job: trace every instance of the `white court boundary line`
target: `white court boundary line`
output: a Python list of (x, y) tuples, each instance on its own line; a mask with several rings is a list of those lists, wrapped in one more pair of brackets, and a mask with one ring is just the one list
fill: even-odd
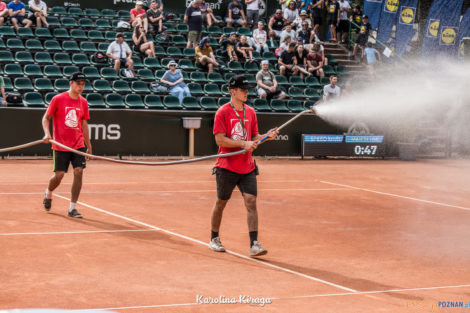
[[(380, 294), (393, 293), (397, 293), (411, 291), (421, 291), (441, 289), (461, 288), (470, 287), (470, 283), (469, 285), (438, 286), (432, 287), (410, 288), (371, 291), (355, 292), (340, 293), (322, 294), (299, 296), (291, 297), (273, 297), (269, 299), (274, 300), (287, 300), (306, 299), (322, 297), (335, 297), (340, 296), (361, 295)], [(84, 311), (109, 310), (115, 310), (138, 309), (152, 308), (171, 307), (183, 306), (204, 305), (208, 304), (199, 303), (195, 302), (193, 303), (169, 304), (154, 305), (140, 306), (131, 306), (123, 307), (92, 309), (81, 309)]]
[(412, 200), (425, 203), (437, 205), (448, 207), (455, 208), (463, 210), (470, 211), (470, 208), (455, 205), (439, 202), (433, 201), (417, 198), (406, 196), (391, 193), (383, 192), (365, 188), (357, 187), (349, 185), (320, 180), (321, 183), (337, 186), (348, 188), (365, 191), (378, 194), (405, 199)]
[[(144, 184), (148, 185), (157, 184), (179, 184), (186, 183), (190, 184), (195, 183), (215, 183), (215, 179), (213, 180), (199, 180), (189, 181), (185, 180), (181, 181), (165, 181), (165, 178), (161, 178), (163, 179), (163, 181), (145, 182), (115, 182), (111, 183), (107, 182), (88, 182), (83, 184), (90, 185), (119, 185), (140, 184)], [(311, 181), (307, 180), (258, 180), (258, 183), (311, 183)], [(40, 182), (28, 182), (30, 181), (22, 182), (15, 182), (1, 181), (0, 185), (44, 185), (45, 183), (44, 181)], [(61, 182), (61, 186), (62, 185), (66, 184), (71, 186), (72, 182)]]
[[(310, 280), (328, 285), (333, 287), (351, 292), (357, 292), (356, 290), (337, 284), (324, 280), (311, 276), (286, 268), (279, 266), (240, 254), (234, 251), (226, 250), (226, 253), (253, 262), (282, 271), (305, 278)], [(197, 239), (168, 230), (152, 225), (130, 218), (84, 203), (80, 201), (76, 203), (102, 213), (119, 218), (124, 220), (156, 230), (202, 245), (208, 248), (208, 243), (203, 242)], [(65, 200), (70, 201), (70, 198), (55, 194), (54, 196)]]
[(79, 234), (86, 234), (107, 233), (117, 233), (138, 232), (154, 232), (157, 230), (153, 229), (141, 229), (137, 230), (137, 229), (133, 230), (129, 229), (124, 229), (122, 230), (113, 230), (91, 231), (74, 231), (52, 232), (36, 232), (14, 233), (0, 233), (0, 236), (19, 236), (40, 235), (58, 235)]

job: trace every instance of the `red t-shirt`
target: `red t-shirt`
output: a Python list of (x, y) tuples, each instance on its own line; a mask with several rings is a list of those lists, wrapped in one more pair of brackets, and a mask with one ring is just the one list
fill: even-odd
[[(142, 9), (141, 8), (140, 12), (137, 12), (135, 8), (130, 10), (130, 14), (136, 16), (134, 17), (139, 17), (141, 15), (145, 15), (146, 13), (146, 11)], [(132, 20), (132, 15), (131, 17), (131, 22)]]
[[(215, 116), (213, 134), (222, 133), (226, 134), (226, 136), (234, 140), (238, 140), (251, 141), (258, 133), (258, 125), (255, 110), (247, 105), (245, 105), (245, 117), (244, 121), (245, 127), (245, 134), (243, 134), (242, 127), (236, 114), (229, 102), (218, 109)], [(245, 174), (249, 173), (255, 169), (255, 164), (250, 151), (246, 153), (230, 157), (218, 158), (215, 166), (222, 168), (241, 174)], [(219, 147), (218, 154), (228, 153), (240, 150), (240, 148), (231, 148)], [(243, 110), (237, 111), (241, 119), (243, 119)]]
[[(82, 126), (82, 121), (90, 119), (89, 115), (88, 104), (85, 98), (81, 96), (76, 100), (72, 99), (66, 91), (61, 94), (54, 96), (47, 110), (47, 114), (53, 118), (53, 136), (54, 140), (74, 149), (84, 148), (84, 140)], [(68, 151), (55, 145), (51, 145), (53, 150)]]

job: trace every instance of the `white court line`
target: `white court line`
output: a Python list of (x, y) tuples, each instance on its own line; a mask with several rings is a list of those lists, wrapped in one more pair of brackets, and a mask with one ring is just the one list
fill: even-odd
[(332, 185), (349, 188), (352, 189), (360, 190), (369, 192), (388, 196), (412, 200), (425, 203), (437, 205), (448, 207), (455, 208), (463, 210), (470, 211), (470, 208), (439, 202), (432, 201), (423, 199), (406, 196), (395, 194), (378, 191), (364, 188), (357, 187), (349, 185), (336, 183), (325, 181), (319, 181), (322, 183)]
[[(356, 292), (356, 290), (337, 284), (327, 281), (311, 276), (279, 266), (265, 262), (234, 252), (235, 251), (226, 250), (226, 253), (230, 254), (249, 261), (253, 262), (282, 271), (305, 278), (313, 281), (321, 283), (351, 292)], [(81, 205), (102, 213), (116, 217), (140, 225), (166, 233), (204, 246), (208, 248), (208, 243), (200, 241), (200, 240), (152, 225), (130, 218), (90, 205), (80, 202), (76, 202)], [(70, 201), (70, 198), (55, 194), (56, 197), (69, 201)]]
[(72, 234), (85, 234), (106, 233), (115, 233), (136, 232), (153, 232), (157, 230), (151, 229), (129, 230), (114, 230), (92, 231), (75, 231), (53, 232), (37, 232), (15, 233), (0, 233), (0, 236), (15, 236), (40, 235), (51, 235)]
[[(143, 184), (147, 185), (152, 184), (176, 184), (189, 183), (187, 184), (194, 183), (214, 183), (216, 179), (212, 180), (206, 180), (184, 181), (165, 181), (165, 178), (162, 178), (162, 181), (144, 182), (95, 182), (83, 183), (89, 185), (120, 185), (139, 184)], [(307, 183), (312, 182), (305, 180), (258, 180), (258, 183)], [(6, 181), (4, 182), (0, 182), (0, 185), (43, 185), (47, 184), (47, 181), (37, 182), (10, 182)], [(73, 182), (62, 182), (61, 185), (71, 185)]]
[[(335, 297), (339, 296), (360, 295), (380, 294), (387, 293), (397, 293), (411, 291), (421, 291), (441, 289), (461, 288), (470, 287), (470, 285), (456, 285), (454, 286), (447, 286), (427, 287), (415, 288), (397, 289), (383, 290), (371, 291), (355, 292), (341, 293), (321, 294), (300, 296), (288, 297), (268, 297), (272, 300), (288, 300), (305, 299), (321, 297)], [(152, 308), (169, 307), (186, 306), (201, 305), (205, 305), (196, 302), (194, 303), (168, 304), (156, 305), (138, 306), (118, 307), (112, 308), (90, 309), (81, 309), (84, 311), (109, 310), (115, 310), (138, 309)]]

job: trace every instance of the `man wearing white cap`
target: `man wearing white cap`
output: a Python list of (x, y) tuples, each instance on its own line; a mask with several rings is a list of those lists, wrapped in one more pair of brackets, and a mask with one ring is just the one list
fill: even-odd
[(148, 21), (147, 17), (146, 12), (143, 8), (143, 1), (137, 1), (136, 4), (135, 8), (130, 11), (131, 20), (131, 24), (133, 28), (140, 26), (144, 27), (144, 32), (147, 33), (148, 31)]
[(261, 70), (256, 74), (256, 78), (258, 89), (258, 94), (260, 98), (270, 100), (274, 98), (277, 99), (284, 99), (286, 96), (284, 92), (278, 87), (278, 83), (273, 73), (269, 71), (269, 61), (264, 59), (261, 63)]

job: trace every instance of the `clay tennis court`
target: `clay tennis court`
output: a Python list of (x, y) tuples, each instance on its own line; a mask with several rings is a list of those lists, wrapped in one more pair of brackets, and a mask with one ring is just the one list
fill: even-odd
[[(240, 193), (235, 192), (225, 211), (221, 231), (222, 242), (230, 253), (211, 252), (207, 246), (210, 235), (210, 213), (216, 196), (214, 176), (210, 175), (213, 162), (161, 167), (125, 166), (96, 161), (89, 162), (78, 208), (85, 218), (73, 219), (66, 217), (72, 175), (68, 174), (55, 193), (52, 211), (46, 212), (42, 207), (43, 192), (51, 172), (52, 162), (47, 160), (0, 160), (0, 309), (26, 308), (102, 309), (124, 312), (436, 312), (454, 312), (461, 309), (437, 308), (438, 301), (470, 301), (470, 195), (469, 160), (423, 160), (416, 162), (369, 160), (257, 160), (260, 168), (258, 206), (260, 218), (260, 241), (270, 252), (264, 257), (253, 259), (248, 257), (248, 239), (245, 210)], [(223, 297), (227, 299), (236, 298), (238, 304), (199, 304), (199, 300)], [(239, 295), (270, 300), (266, 305), (239, 303)]]

